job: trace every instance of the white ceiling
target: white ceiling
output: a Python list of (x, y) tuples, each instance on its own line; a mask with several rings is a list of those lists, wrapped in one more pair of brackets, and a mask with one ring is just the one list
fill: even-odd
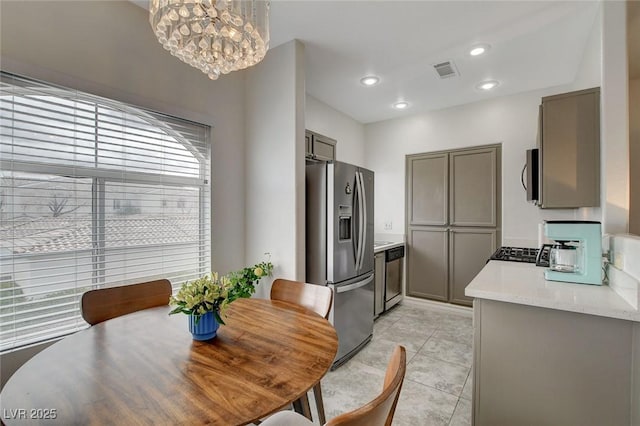
[[(306, 90), (310, 95), (363, 123), (368, 123), (535, 89), (569, 83), (573, 81), (582, 59), (587, 41), (598, 11), (598, 3), (594, 1), (396, 1), (272, 0), (270, 16), (271, 48), (296, 38), (305, 44)], [(447, 60), (454, 61), (461, 76), (441, 80), (431, 65)], [(488, 53), (479, 57), (468, 56), (469, 47), (478, 43), (487, 43), (492, 46)], [(481, 92), (474, 87), (480, 82), (488, 79), (500, 81), (501, 85), (490, 92)], [(377, 74), (382, 81), (374, 87), (364, 87), (358, 82), (365, 74)], [(409, 102), (411, 108), (401, 111), (394, 110), (391, 105), (399, 99)]]

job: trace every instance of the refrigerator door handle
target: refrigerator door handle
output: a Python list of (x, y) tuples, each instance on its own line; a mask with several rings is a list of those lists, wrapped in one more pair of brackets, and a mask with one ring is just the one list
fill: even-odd
[[(356, 272), (359, 268), (360, 250), (360, 243), (359, 234), (360, 230), (359, 228), (355, 231), (356, 226), (360, 227), (356, 217), (354, 217), (353, 225), (354, 229), (354, 235), (353, 239), (355, 266)], [(359, 185), (358, 176), (356, 172), (356, 180), (354, 188), (354, 204), (359, 210), (360, 202), (360, 189)], [(360, 213), (358, 210), (358, 216)]]
[(358, 170), (356, 173), (356, 183), (358, 203), (358, 247), (356, 261), (356, 270), (359, 271), (362, 267), (362, 262), (364, 251), (364, 229), (365, 225), (363, 221), (364, 211), (365, 205), (363, 202), (363, 197), (364, 195), (363, 190), (362, 175)]
[(360, 217), (361, 219), (361, 234), (362, 236), (360, 244), (360, 268), (362, 268), (364, 263), (365, 247), (365, 243), (367, 239), (367, 213), (366, 208), (367, 204), (366, 199), (366, 192), (364, 184), (364, 177), (362, 172), (358, 171), (360, 178), (360, 198), (362, 202), (361, 213)]
[(337, 294), (338, 293), (342, 293), (366, 286), (368, 284), (373, 281), (374, 277), (372, 274), (371, 276), (364, 280), (352, 284), (341, 286), (335, 286), (334, 288)]

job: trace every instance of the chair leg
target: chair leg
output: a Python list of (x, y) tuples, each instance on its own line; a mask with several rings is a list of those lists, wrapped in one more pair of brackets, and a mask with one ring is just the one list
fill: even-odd
[(297, 400), (293, 402), (293, 407), (296, 412), (302, 415), (311, 421), (313, 420), (312, 418), (310, 406), (307, 394), (305, 393), (302, 397)]
[(321, 385), (319, 381), (313, 388), (313, 391), (316, 403), (318, 417), (320, 425), (324, 425), (326, 422), (324, 409), (322, 396)]

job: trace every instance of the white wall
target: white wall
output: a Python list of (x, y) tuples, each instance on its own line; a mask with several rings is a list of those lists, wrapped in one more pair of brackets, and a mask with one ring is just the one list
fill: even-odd
[(3, 70), (20, 74), (118, 100), (213, 126), (212, 135), (212, 230), (213, 236), (212, 267), (222, 273), (242, 267), (244, 263), (244, 173), (243, 169), (244, 147), (244, 80), (241, 72), (227, 75), (214, 82), (199, 71), (179, 61), (162, 48), (151, 31), (148, 21), (148, 12), (128, 2), (121, 1), (105, 2), (30, 1), (26, 2), (2, 2), (1, 25), (1, 57)]
[[(640, 237), (640, 2), (627, 2), (627, 45), (629, 68), (629, 132), (630, 174), (630, 189), (629, 232)], [(640, 423), (640, 407), (638, 407), (638, 418)], [(640, 392), (640, 381), (639, 383), (639, 394)], [(640, 352), (637, 357), (640, 359)]]
[[(564, 86), (558, 87), (554, 93), (560, 93), (581, 90), (596, 87), (601, 87), (602, 83), (602, 20), (603, 13), (601, 4), (595, 17), (592, 28), (587, 41), (580, 66), (578, 68), (573, 82)], [(600, 206), (589, 208), (582, 208), (576, 211), (576, 220), (593, 220), (602, 221), (602, 208), (605, 198), (605, 192), (604, 183), (601, 181), (600, 196)], [(601, 153), (605, 143), (601, 134)]]
[(630, 204), (629, 227), (630, 233), (640, 236), (640, 79), (634, 79), (629, 81), (629, 120), (630, 128), (629, 133), (630, 155)]
[[(603, 232), (611, 234), (628, 232), (631, 219), (629, 216), (630, 206), (630, 183), (637, 179), (638, 174), (629, 164), (634, 152), (630, 150), (630, 134), (627, 129), (631, 130), (640, 120), (634, 120), (628, 95), (634, 91), (627, 83), (626, 11), (624, 2), (603, 2), (597, 15), (579, 68), (573, 83), (567, 87), (571, 90), (578, 90), (601, 85), (601, 207), (590, 211), (591, 216), (599, 217), (603, 224)], [(582, 209), (582, 215), (588, 209)]]
[[(244, 171), (246, 175), (246, 261), (248, 265), (262, 260), (264, 252), (270, 252), (275, 266), (274, 276), (292, 279), (303, 279), (304, 274), (304, 116), (299, 112), (304, 110), (304, 72), (302, 60), (304, 47), (299, 41), (293, 41), (270, 50), (260, 64), (248, 70), (246, 82), (246, 159)], [(264, 279), (256, 291), (256, 297), (269, 298), (270, 282)]]
[[(129, 103), (213, 126), (212, 137), (212, 232), (213, 236), (212, 267), (222, 273), (242, 267), (245, 261), (244, 239), (244, 80), (242, 72), (227, 75), (214, 82), (199, 71), (181, 62), (165, 51), (155, 38), (149, 26), (147, 12), (129, 2), (120, 1), (104, 2), (33, 1), (23, 2), (5, 2), (1, 4), (0, 51), (3, 70), (39, 79)], [(18, 367), (37, 351), (26, 349), (2, 355), (2, 383)]]
[(337, 140), (336, 157), (337, 160), (365, 167), (365, 148), (364, 125), (345, 114), (335, 109), (313, 97), (306, 93), (305, 112), (305, 124), (307, 129)]
[[(580, 66), (571, 84), (478, 102), (412, 116), (365, 125), (366, 155), (365, 165), (376, 172), (376, 220), (375, 227), (378, 238), (385, 238), (384, 233), (392, 238), (405, 232), (405, 156), (409, 154), (451, 149), (489, 144), (502, 143), (502, 155), (503, 245), (524, 246), (538, 246), (537, 224), (544, 220), (561, 219), (602, 220), (601, 208), (587, 208), (572, 210), (542, 210), (526, 202), (526, 195), (520, 183), (520, 174), (525, 161), (525, 150), (536, 147), (538, 107), (543, 96), (600, 86), (601, 74), (601, 53), (602, 11), (595, 18)], [(384, 230), (384, 222), (392, 222), (392, 230)]]
[(607, 2), (603, 3), (603, 31), (602, 36), (603, 58), (602, 64), (601, 113), (602, 166), (603, 212), (603, 226), (605, 234), (628, 233), (629, 213), (629, 128), (628, 105), (628, 75), (626, 41), (626, 2)]
[(594, 19), (591, 31), (588, 38), (580, 65), (578, 68), (573, 82), (567, 86), (569, 90), (580, 90), (600, 86), (601, 82), (602, 54), (602, 7), (601, 5)]
[[(498, 143), (502, 143), (503, 244), (537, 246), (537, 224), (546, 219), (575, 219), (578, 212), (573, 210), (542, 210), (526, 202), (526, 194), (520, 183), (520, 174), (525, 161), (526, 149), (534, 148), (536, 144), (538, 105), (542, 97), (559, 91), (548, 89), (494, 99), (403, 118), (365, 125), (367, 146), (366, 165), (376, 172), (375, 206), (376, 218), (375, 225), (376, 233), (401, 234), (405, 232), (405, 155), (410, 154)], [(392, 230), (384, 230), (384, 222), (392, 222)]]

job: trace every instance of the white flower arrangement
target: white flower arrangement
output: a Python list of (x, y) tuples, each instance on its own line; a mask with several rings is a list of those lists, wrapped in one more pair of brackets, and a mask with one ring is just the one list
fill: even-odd
[(233, 285), (229, 279), (225, 276), (220, 277), (215, 271), (195, 280), (184, 284), (180, 289), (175, 296), (170, 296), (170, 304), (176, 306), (169, 314), (183, 313), (200, 317), (208, 312), (213, 312), (217, 321), (221, 324), (225, 324), (221, 317), (231, 301), (228, 297), (230, 291)]
[(169, 314), (181, 313), (196, 316), (196, 325), (201, 316), (212, 311), (218, 323), (225, 324), (221, 317), (230, 303), (239, 298), (250, 297), (255, 291), (255, 285), (264, 277), (271, 274), (274, 265), (269, 261), (265, 261), (250, 267), (246, 267), (238, 271), (232, 272), (226, 276), (220, 276), (215, 272), (211, 273), (192, 281), (184, 283), (175, 296), (170, 296), (170, 305), (176, 306)]

